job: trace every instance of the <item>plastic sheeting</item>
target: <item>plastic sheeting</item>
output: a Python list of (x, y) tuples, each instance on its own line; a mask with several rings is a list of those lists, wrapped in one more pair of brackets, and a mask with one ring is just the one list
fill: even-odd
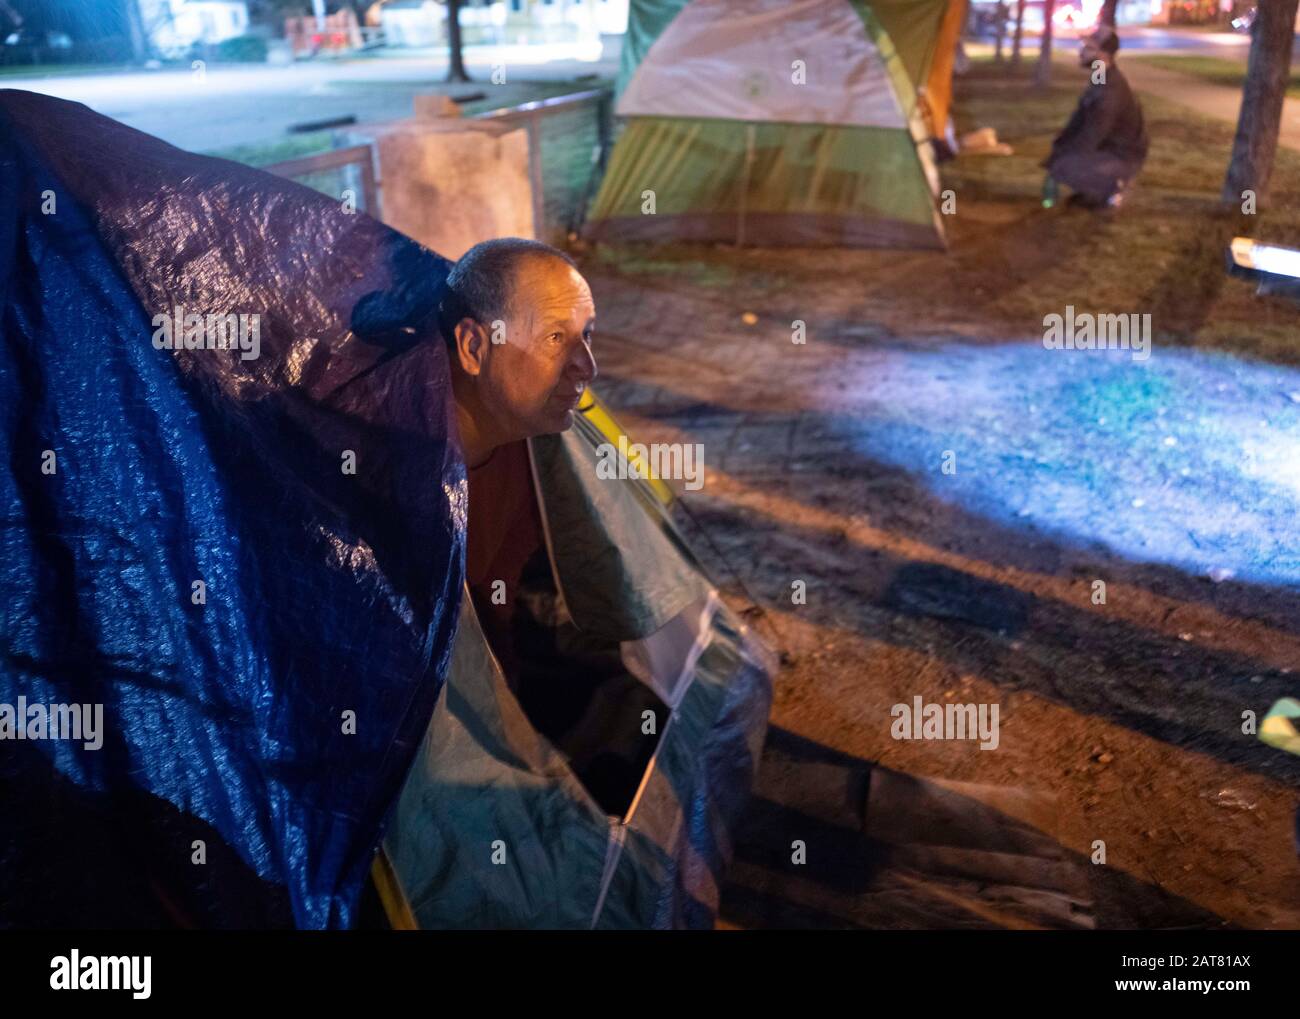
[(853, 0), (871, 11), (891, 40), (906, 73), (914, 86), (921, 87), (927, 83), (939, 36), (940, 29), (947, 7), (957, 0), (860, 0)]
[[(784, 246), (834, 245), (943, 247), (943, 224), (934, 203), (936, 185), (927, 149), (904, 130), (650, 118), (632, 119), (615, 148), (585, 230), (595, 240), (716, 242)], [(653, 186), (658, 201), (654, 215), (644, 215), (642, 191)]]
[(928, 136), (935, 138), (943, 138), (948, 128), (952, 98), (952, 81), (957, 49), (967, 17), (968, 9), (967, 0), (949, 0), (939, 28), (924, 87), (924, 110)]
[(620, 58), (620, 69), (616, 84), (616, 94), (621, 96), (655, 41), (690, 0), (629, 0), (628, 23), (622, 46)]
[[(944, 228), (935, 203), (939, 185), (916, 87), (928, 72), (941, 18), (950, 0), (833, 0), (779, 4), (763, 0), (635, 0), (631, 7), (620, 82), (619, 113), (629, 116), (584, 229), (592, 240), (703, 242), (788, 246), (859, 246), (944, 247)], [(643, 209), (647, 187), (655, 194), (654, 216)], [(908, 40), (907, 52), (895, 47), (894, 28)]]
[(466, 604), (447, 696), (440, 702), (386, 839), (386, 850), (419, 925), (426, 928), (711, 928), (716, 916), (723, 871), (732, 857), (732, 835), (755, 774), (771, 701), (772, 654), (712, 594), (712, 587), (645, 480), (597, 480), (597, 445), (607, 440), (585, 416), (567, 433), (530, 440), (530, 449), (556, 577), (574, 620), (588, 637), (619, 645), (637, 673), (660, 666), (659, 677), (638, 677), (670, 694), (657, 748), (623, 817), (609, 816), (599, 807), (562, 754), (534, 728), (507, 684), (470, 607)]
[(561, 437), (539, 437), (530, 443), (555, 578), (566, 608), (576, 627), (597, 638), (615, 642), (640, 639), (655, 633), (686, 608), (706, 596), (711, 586), (667, 522), (665, 511), (657, 500), (639, 497), (648, 488), (639, 477), (615, 484), (598, 477), (594, 459), (596, 446), (607, 439), (584, 417), (575, 422), (574, 433)]
[(868, 34), (863, 18), (851, 3), (819, 0), (766, 0), (739, 6), (731, 0), (696, 0), (681, 11), (650, 48), (616, 105), (619, 116), (661, 116), (905, 128), (906, 118), (885, 63)]
[[(825, 0), (824, 6), (841, 5), (872, 13), (892, 42), (906, 74), (914, 86), (935, 85), (930, 75), (941, 24), (950, 5), (964, 2), (964, 0), (869, 0)], [(658, 38), (682, 11), (698, 4), (701, 0), (630, 0), (628, 26), (623, 46), (617, 89), (621, 96)], [(728, 0), (728, 18), (742, 17), (752, 8), (748, 0)], [(785, 53), (794, 43), (783, 43), (780, 53), (786, 67), (793, 56), (786, 57)], [(722, 0), (707, 0), (712, 4)]]
[[(0, 705), (100, 705), (103, 741), (33, 738), (0, 742), (0, 926), (258, 925), (345, 926), (447, 672), (462, 590), (466, 473), (451, 442), (448, 364), (433, 316), (449, 263), (403, 236), (321, 194), (236, 164), (187, 154), (73, 104), (25, 92), (0, 90)], [(244, 347), (213, 350), (192, 315), (245, 315)], [(165, 325), (180, 318), (181, 346), (166, 350)]]

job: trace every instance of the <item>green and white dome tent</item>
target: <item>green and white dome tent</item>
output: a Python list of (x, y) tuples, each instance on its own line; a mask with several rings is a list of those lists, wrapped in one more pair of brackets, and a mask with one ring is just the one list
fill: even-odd
[[(887, 0), (875, 6), (856, 0), (633, 0), (615, 114), (627, 119), (588, 221), (587, 235), (595, 240), (712, 241), (781, 246), (868, 246), (945, 247), (944, 232), (936, 204), (939, 185), (914, 79), (923, 81), (948, 0)], [(909, 65), (881, 23), (888, 15), (914, 51)]]

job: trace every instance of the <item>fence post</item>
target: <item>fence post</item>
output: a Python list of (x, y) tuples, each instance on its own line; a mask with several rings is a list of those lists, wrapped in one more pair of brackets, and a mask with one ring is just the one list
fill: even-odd
[(533, 227), (535, 238), (539, 240), (547, 240), (544, 236), (545, 224), (545, 212), (540, 145), (541, 137), (537, 112), (530, 110), (526, 116), (530, 185), (532, 193)]
[(377, 144), (371, 142), (367, 147), (367, 157), (359, 162), (366, 213), (373, 218), (382, 222), (382, 211), (380, 202), (379, 183), (376, 173), (376, 164), (378, 160)]
[(607, 168), (607, 163), (610, 149), (612, 133), (612, 107), (611, 96), (609, 92), (602, 92), (597, 104), (599, 159), (599, 170), (603, 174)]

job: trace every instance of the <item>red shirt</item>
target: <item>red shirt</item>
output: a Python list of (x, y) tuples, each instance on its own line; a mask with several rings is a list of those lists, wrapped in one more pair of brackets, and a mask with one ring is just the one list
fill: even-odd
[(467, 579), (479, 618), (489, 643), (509, 678), (515, 673), (510, 626), (523, 568), (544, 543), (540, 513), (533, 485), (526, 442), (522, 440), (497, 447), (486, 463), (468, 471), (469, 504), (467, 550)]

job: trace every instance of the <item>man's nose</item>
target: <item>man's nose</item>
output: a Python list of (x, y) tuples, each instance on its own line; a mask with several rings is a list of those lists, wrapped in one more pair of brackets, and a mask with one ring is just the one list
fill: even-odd
[(589, 341), (584, 338), (576, 349), (573, 363), (578, 379), (586, 383), (595, 379), (598, 373), (597, 365)]

